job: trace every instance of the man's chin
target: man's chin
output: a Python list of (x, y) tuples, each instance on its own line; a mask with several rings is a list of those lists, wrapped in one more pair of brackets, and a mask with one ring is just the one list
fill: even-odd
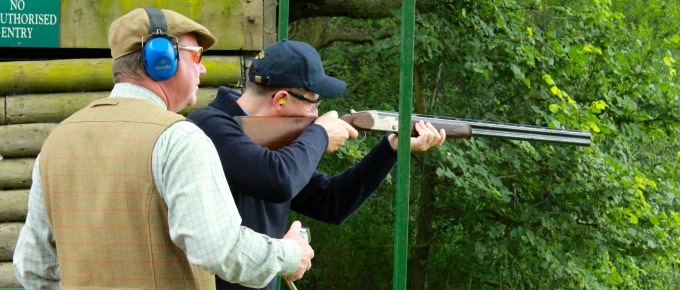
[(197, 97), (195, 94), (190, 98), (189, 98), (187, 103), (187, 107), (192, 106), (194, 106), (197, 102)]
[(178, 112), (188, 107), (195, 105), (197, 101), (195, 96), (191, 98), (190, 98), (177, 104), (180, 106), (176, 108), (170, 108), (168, 109), (174, 112)]
[(194, 105), (196, 105), (196, 94), (195, 94), (186, 99), (186, 101), (184, 103), (184, 107), (190, 107)]

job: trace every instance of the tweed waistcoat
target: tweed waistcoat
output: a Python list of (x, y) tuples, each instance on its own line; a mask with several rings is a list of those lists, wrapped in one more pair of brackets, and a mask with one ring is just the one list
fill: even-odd
[(153, 148), (160, 134), (171, 125), (185, 118), (148, 101), (128, 98), (107, 98), (93, 102), (58, 125), (45, 141), (40, 156), (39, 168), (41, 175), (46, 210), (55, 238), (63, 289), (96, 288), (153, 289), (215, 289), (214, 276), (200, 267), (190, 264), (184, 252), (170, 240), (168, 221), (168, 209), (155, 186), (151, 168)]

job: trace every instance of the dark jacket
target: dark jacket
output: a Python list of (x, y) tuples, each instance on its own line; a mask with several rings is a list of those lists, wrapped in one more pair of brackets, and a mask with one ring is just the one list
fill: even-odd
[[(193, 112), (187, 116), (211, 138), (218, 152), (230, 188), (244, 225), (257, 232), (281, 239), (287, 231), (288, 218), (290, 209), (309, 217), (329, 223), (340, 224), (358, 209), (382, 183), (384, 179), (396, 163), (397, 154), (390, 146), (385, 136), (359, 163), (338, 175), (331, 176), (315, 171), (329, 142), (324, 128), (315, 124), (310, 126), (289, 146), (273, 151), (256, 144), (244, 133), (232, 116), (242, 116), (247, 115), (235, 101), (241, 96), (236, 92), (225, 87), (219, 87), (216, 99), (207, 107)], [(218, 278), (218, 289), (250, 289), (235, 285), (225, 284)], [(265, 289), (275, 289), (275, 281), (272, 281)]]

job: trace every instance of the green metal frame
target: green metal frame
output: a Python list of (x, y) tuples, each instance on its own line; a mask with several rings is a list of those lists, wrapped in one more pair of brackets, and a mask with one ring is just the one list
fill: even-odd
[[(288, 38), (289, 6), (289, 0), (279, 0), (278, 31), (278, 35), (277, 39), (279, 40), (283, 39)], [(280, 290), (281, 286), (281, 277), (279, 276), (277, 280), (276, 290)]]
[(402, 11), (400, 61), (400, 88), (399, 115), (397, 181), (395, 224), (394, 253), (393, 289), (406, 289), (407, 271), (408, 241), (409, 198), (410, 182), (410, 145), (411, 119), (413, 88), (414, 48), (415, 6), (415, 0), (402, 0)]
[(284, 39), (288, 38), (289, 16), (289, 0), (280, 0), (279, 3), (278, 36), (278, 40)]
[[(399, 115), (397, 180), (394, 247), (393, 289), (406, 289), (407, 273), (408, 237), (409, 199), (410, 181), (410, 131), (413, 90), (414, 48), (415, 4), (415, 0), (402, 0), (402, 12), (400, 60), (400, 91), (399, 112), (407, 112)], [(288, 38), (289, 6), (289, 0), (279, 0), (278, 40)], [(280, 278), (277, 284), (277, 289), (280, 289)]]

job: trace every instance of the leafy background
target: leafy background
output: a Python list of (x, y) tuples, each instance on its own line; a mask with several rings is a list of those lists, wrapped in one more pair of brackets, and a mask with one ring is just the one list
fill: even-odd
[[(481, 138), (447, 141), (442, 148), (413, 156), (411, 171), (408, 289), (680, 289), (680, 213), (678, 177), (680, 173), (680, 96), (678, 92), (675, 55), (680, 47), (680, 3), (668, 0), (635, 1), (585, 0), (580, 1), (444, 0), (418, 3), (416, 19), (414, 112), (417, 113), (591, 131), (594, 144), (588, 148), (532, 142)], [(328, 225), (294, 215), (312, 228), (312, 244), (316, 252), (313, 269), (297, 284), (300, 289), (391, 289), (392, 281), (395, 179), (391, 175), (379, 191), (353, 216), (341, 226)], [(368, 42), (336, 41), (320, 50), (327, 73), (348, 81), (348, 91), (342, 99), (325, 102), (324, 110), (376, 109), (397, 111), (399, 91), (399, 10), (390, 17), (377, 19), (332, 18), (333, 26), (371, 28)], [(337, 153), (324, 157), (320, 170), (335, 174), (357, 162), (383, 136), (369, 132), (365, 141), (349, 143)]]

